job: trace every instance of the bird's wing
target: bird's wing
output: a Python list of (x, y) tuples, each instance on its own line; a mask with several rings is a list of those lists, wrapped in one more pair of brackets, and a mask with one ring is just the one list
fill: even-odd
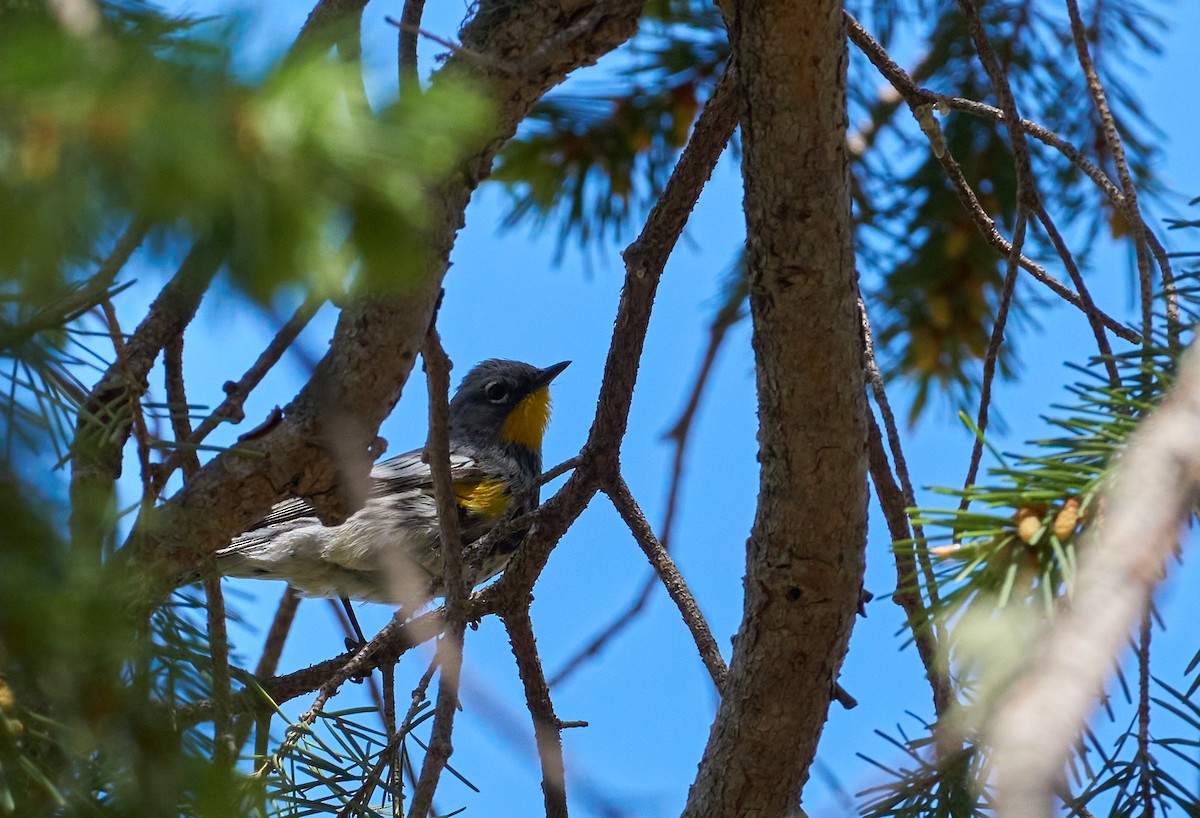
[[(417, 449), (377, 463), (371, 470), (370, 498), (378, 498), (413, 490), (432, 491), (432, 477), (428, 464), (422, 461), (422, 449)], [(298, 498), (290, 498), (275, 505), (269, 513), (247, 531), (261, 534), (261, 529), (287, 527), (299, 521), (311, 521), (317, 518), (311, 503)], [(452, 482), (470, 482), (483, 479), (486, 475), (473, 458), (452, 453), (450, 459)], [(260, 542), (261, 536), (248, 537), (244, 535), (235, 539), (233, 545), (248, 539)]]
[[(417, 449), (380, 462), (372, 470), (371, 497), (380, 497), (414, 489), (432, 490), (433, 485), (432, 474), (428, 464), (422, 460), (423, 450)], [(487, 476), (473, 458), (464, 455), (451, 453), (450, 458), (451, 479), (455, 483), (481, 479)]]

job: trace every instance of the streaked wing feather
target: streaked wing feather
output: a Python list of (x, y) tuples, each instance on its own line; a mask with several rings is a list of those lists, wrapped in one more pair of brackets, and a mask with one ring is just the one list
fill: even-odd
[[(377, 498), (415, 489), (432, 490), (432, 477), (428, 465), (422, 461), (422, 449), (417, 449), (377, 463), (372, 469), (370, 497)], [(301, 520), (312, 519), (316, 517), (313, 507), (307, 501), (297, 498), (290, 498), (275, 505), (269, 513), (247, 531), (255, 531), (274, 526), (284, 526)], [(452, 454), (450, 458), (453, 481), (480, 479), (487, 474), (477, 466), (474, 459), (463, 455)], [(235, 547), (248, 541), (261, 542), (259, 537), (251, 538), (237, 537), (230, 546)]]

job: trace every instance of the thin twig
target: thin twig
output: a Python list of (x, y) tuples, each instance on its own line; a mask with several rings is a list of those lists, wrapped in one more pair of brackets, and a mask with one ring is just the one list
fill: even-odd
[[(151, 444), (151, 437), (147, 428), (144, 408), (141, 403), (140, 396), (129, 395), (126, 407), (130, 419), (139, 465), (141, 488), (141, 507), (145, 509), (152, 508), (157, 497), (152, 478), (154, 468), (150, 458)], [(137, 376), (129, 362), (129, 358), (124, 338), (116, 311), (110, 299), (106, 298), (100, 303), (114, 351), (115, 364), (126, 377), (128, 382), (135, 383)]]
[(195, 447), (201, 443), (223, 422), (240, 423), (245, 417), (243, 409), (246, 399), (277, 363), (308, 324), (324, 302), (323, 298), (309, 295), (279, 330), (256, 360), (237, 382), (227, 381), (222, 387), (227, 397), (196, 428), (187, 442), (190, 446), (180, 448), (160, 465), (156, 477), (156, 485), (160, 491), (173, 472), (188, 459), (189, 454), (194, 457)]
[[(995, 53), (985, 29), (974, 0), (958, 0), (958, 5), (965, 18), (977, 53), (1005, 115), (1005, 127), (1008, 134), (1016, 173), (1017, 212), (1006, 276), (992, 333), (985, 357), (974, 443), (964, 486), (974, 485), (980, 463), (989, 414), (991, 391), (1009, 308), (1012, 301), (1030, 213), (1041, 208), (1041, 199), (1033, 172), (1025, 134), (1019, 124), (1021, 120), (1004, 66)], [(962, 507), (966, 507), (970, 500), (964, 495)]]
[(1095, 305), (1087, 288), (1077, 264), (1057, 227), (1047, 212), (1043, 202), (1039, 202), (1034, 210), (1035, 215), (1043, 227), (1060, 257), (1079, 293), (1081, 298), (1089, 308), (1088, 317), (1103, 364), (1106, 369), (1111, 387), (1116, 388), (1120, 385), (1120, 378), (1113, 355), (1112, 349), (1102, 325), (1095, 314)]
[[(380, 755), (379, 759), (365, 778), (360, 788), (346, 803), (337, 814), (338, 818), (348, 818), (361, 813), (370, 799), (381, 778), (383, 772), (393, 761), (400, 744), (411, 730), (418, 711), (425, 700), (425, 694), (437, 665), (435, 660), (429, 667), (412, 693), (411, 704), (399, 728), (394, 725), (394, 711), (392, 715), (392, 724), (388, 734), (389, 738)], [(391, 697), (394, 703), (394, 692)]]
[[(183, 335), (177, 335), (167, 341), (164, 347), (164, 375), (169, 417), (176, 444), (186, 444), (192, 437), (183, 371)], [(176, 451), (181, 457), (181, 464), (185, 478), (190, 476), (201, 466), (194, 448), (181, 448)], [(159, 483), (156, 488), (162, 488)]]
[[(1001, 111), (981, 104), (929, 92), (916, 86), (905, 72), (852, 16), (845, 14), (850, 39), (904, 98), (925, 132), (925, 126), (937, 128), (932, 112), (934, 106), (945, 104), (977, 115), (990, 117), (1009, 126)], [(1000, 234), (991, 216), (985, 211), (951, 152), (940, 144), (934, 152), (956, 194), (985, 239), (1006, 257), (1012, 256), (1013, 245)], [(1089, 310), (1083, 299), (1051, 275), (1041, 265), (1019, 254), (1019, 265), (1065, 301), (1101, 323), (1115, 335), (1131, 343), (1140, 342), (1140, 336), (1099, 309)], [(1021, 128), (1036, 136), (1048, 136), (1050, 132), (1025, 120), (1019, 120)], [(1104, 176), (1099, 170), (1095, 169), (1096, 179)], [(1060, 147), (1067, 145), (1060, 140), (1056, 145)]]
[[(741, 309), (746, 293), (740, 289), (720, 310), (709, 327), (709, 340), (698, 372), (682, 413), (666, 435), (675, 445), (666, 509), (659, 536), (663, 549), (669, 553), (682, 482), (684, 458), (694, 419), (718, 353), (730, 327), (744, 315)], [(634, 622), (647, 605), (659, 583), (657, 575), (651, 571), (632, 603), (614, 618), (566, 662), (549, 681), (552, 688), (568, 678)]]
[[(240, 746), (236, 738), (232, 716), (232, 698), (226, 613), (220, 574), (216, 567), (215, 558), (210, 558), (203, 569), (203, 584), (206, 601), (206, 623), (210, 655), (212, 660), (211, 681), (213, 694), (214, 716), (213, 761), (219, 769), (232, 766)], [(183, 370), (183, 332), (167, 340), (163, 347), (165, 388), (173, 433), (177, 441), (187, 440), (192, 433), (188, 417), (186, 388)], [(185, 483), (199, 468), (199, 462), (194, 458), (183, 463), (183, 472)]]
[[(301, 598), (298, 592), (290, 585), (285, 588), (268, 630), (260, 657), (255, 667), (254, 676), (260, 680), (270, 679), (276, 673), (285, 643), (293, 623)], [(234, 746), (240, 750), (246, 743), (253, 725), (255, 714), (242, 714), (236, 720), (233, 728)], [(273, 714), (267, 714), (268, 719)]]
[(550, 551), (594, 496), (602, 479), (616, 473), (620, 446), (627, 425), (637, 374), (656, 291), (667, 261), (700, 194), (737, 125), (738, 110), (736, 64), (731, 62), (700, 114), (692, 133), (662, 194), (656, 202), (639, 237), (624, 252), (626, 275), (597, 403), (596, 416), (576, 469), (563, 487), (534, 513), (536, 524), (495, 586), (495, 594), (525, 599), (547, 562)]
[(408, 812), (409, 818), (426, 818), (430, 810), (439, 779), (452, 751), (451, 738), (458, 694), (469, 589), (465, 580), (458, 512), (449, 463), (449, 425), (447, 395), (450, 387), (450, 362), (442, 348), (435, 325), (431, 323), (426, 336), (423, 353), (429, 389), (429, 437), (426, 447), (426, 458), (431, 470), (438, 513), (443, 563), (443, 582), (446, 612), (444, 629), (437, 651), (441, 668), (438, 694), (429, 744)]
[(402, 19), (398, 20), (389, 16), (385, 16), (385, 22), (398, 28), (402, 34), (406, 32), (412, 35), (418, 35), (427, 39), (470, 61), (475, 62), (484, 67), (492, 69), (511, 76), (517, 76), (518, 72), (513, 66), (482, 53), (469, 48), (457, 42), (440, 36), (418, 26), (413, 26)]
[(562, 725), (555, 712), (537, 648), (527, 603), (512, 605), (500, 613), (509, 637), (525, 692), (527, 706), (532, 718), (542, 773), (542, 787), (547, 818), (564, 818), (568, 815), (561, 733)]
[(930, 614), (921, 595), (917, 555), (923, 556), (920, 565), (931, 606), (938, 605), (939, 593), (920, 525), (910, 525), (906, 509), (916, 505), (890, 407), (874, 353), (873, 335), (864, 304), (860, 297), (859, 306), (863, 328), (866, 374), (887, 429), (896, 465), (895, 471), (904, 483), (904, 488), (898, 485), (884, 450), (882, 435), (873, 413), (868, 413), (868, 460), (869, 470), (893, 543), (916, 539), (909, 549), (894, 548), (897, 584), (892, 598), (904, 611), (931, 688), (935, 712), (940, 719), (956, 701), (953, 685), (941, 655), (940, 644), (945, 644), (944, 626)]
[[(1090, 54), (1086, 32), (1076, 0), (1066, 0), (1072, 34), (1079, 62), (1085, 76), (1088, 90), (1101, 121), (1106, 144), (1115, 164), (1124, 199), (1124, 214), (1133, 234), (1140, 287), (1143, 344), (1148, 348), (1152, 344), (1153, 310), (1153, 298), (1150, 263), (1144, 224), (1137, 202), (1137, 194), (1120, 136), (1100, 78)], [(1174, 287), (1163, 283), (1168, 295), (1168, 309), (1178, 309), (1174, 302)], [(1162, 270), (1169, 275), (1169, 267)], [(1173, 318), (1179, 318), (1176, 311)]]
[(219, 768), (231, 766), (236, 759), (239, 745), (234, 734), (231, 712), (232, 708), (232, 694), (230, 683), (229, 647), (226, 623), (226, 615), (220, 576), (213, 559), (205, 568), (203, 582), (207, 606), (207, 628), (212, 667), (212, 681), (214, 712), (214, 762)]
[[(1013, 252), (1009, 257), (1009, 263), (1001, 294), (993, 327), (985, 355), (976, 422), (976, 429), (968, 468), (964, 483), (965, 489), (974, 485), (980, 465), (989, 418), (992, 388), (1009, 309), (1013, 299), (1018, 269), (1017, 258), (1026, 233), (1027, 211), (1023, 206), (1018, 211), (1013, 243)], [(964, 494), (960, 507), (964, 509), (970, 504), (969, 496)]]
[(144, 240), (152, 224), (149, 220), (136, 216), (117, 240), (109, 253), (100, 263), (90, 282), (100, 289), (106, 289), (112, 285), (119, 273)]
[[(181, 334), (194, 316), (209, 285), (225, 256), (225, 244), (220, 238), (210, 238), (198, 242), (187, 255), (170, 281), (164, 286), (133, 334), (123, 342), (113, 314), (109, 322), (111, 328), (115, 327), (114, 343), (122, 343), (122, 352), (95, 385), (78, 411), (72, 457), (70, 529), (73, 543), (88, 552), (100, 554), (100, 545), (112, 525), (103, 517), (115, 498), (115, 485), (124, 446), (140, 414), (140, 400), (147, 390), (149, 373), (160, 351), (169, 340)], [(150, 468), (143, 418), (138, 446), (143, 469)], [(152, 503), (157, 494), (153, 487), (144, 486), (143, 499)]]
[(719, 693), (724, 689), (728, 669), (705, 618), (673, 560), (658, 541), (623, 478), (618, 476), (606, 483), (603, 488), (649, 561), (678, 609), (694, 640), (701, 658)]
[(1137, 651), (1139, 698), (1137, 714), (1137, 756), (1139, 760), (1139, 779), (1138, 786), (1143, 808), (1142, 818), (1153, 818), (1155, 813), (1153, 808), (1154, 786), (1153, 774), (1149, 764), (1151, 749), (1150, 722), (1151, 716), (1151, 691), (1150, 656), (1152, 629), (1151, 613), (1148, 606), (1140, 623)]
[(253, 674), (261, 679), (273, 676), (276, 670), (302, 596), (289, 584), (285, 589), (265, 638), (262, 652)]

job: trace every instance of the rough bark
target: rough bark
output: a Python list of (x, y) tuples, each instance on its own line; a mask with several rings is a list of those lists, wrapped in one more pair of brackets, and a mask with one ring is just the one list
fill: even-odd
[(722, 701), (684, 815), (689, 816), (777, 816), (794, 814), (826, 716), (836, 675), (843, 659), (861, 589), (866, 527), (865, 405), (860, 332), (855, 306), (854, 265), (845, 145), (846, 42), (840, 1), (744, 0), (736, 7), (731, 34), (741, 69), (745, 201), (760, 422), (760, 494), (756, 518), (747, 548), (744, 612)]
[[(484, 0), (461, 33), (463, 50), (450, 58), (442, 72), (468, 76), (485, 89), (493, 103), (494, 127), (474, 146), (459, 173), (428, 195), (429, 230), (424, 265), (405, 288), (363, 297), (342, 311), (330, 348), (307, 385), (286, 409), (282, 422), (238, 447), (262, 457), (227, 452), (215, 458), (149, 519), (140, 522), (132, 536), (130, 553), (158, 580), (147, 595), (154, 598), (169, 586), (171, 577), (225, 543), (285, 495), (308, 499), (324, 519), (337, 522), (359, 507), (375, 445), (377, 429), (398, 400), (423, 339), (448, 265), (449, 254), (474, 188), (489, 174), (496, 151), (511, 137), (534, 103), (571, 71), (594, 62), (634, 34), (643, 0), (619, 0), (589, 5), (567, 0)], [(536, 52), (534, 64), (520, 62)], [(586, 18), (587, 27), (571, 27)]]

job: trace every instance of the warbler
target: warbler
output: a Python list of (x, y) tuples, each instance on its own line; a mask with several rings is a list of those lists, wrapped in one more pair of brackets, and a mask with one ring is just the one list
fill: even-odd
[[(262, 521), (217, 552), (217, 569), (226, 576), (285, 580), (306, 596), (340, 597), (358, 631), (348, 599), (387, 603), (412, 611), (443, 593), (443, 561), (432, 474), (420, 448), (377, 463), (372, 470), (370, 495), (364, 507), (338, 526), (323, 526), (307, 502), (295, 498), (278, 503)], [(571, 362), (566, 361), (541, 369), (522, 362), (493, 359), (478, 364), (464, 378), (449, 405), (450, 466), (464, 548), (488, 532), (516, 499), (515, 515), (536, 507), (542, 462), (541, 448), (551, 409), (549, 385)], [(499, 540), (483, 558), (474, 579), (481, 583), (501, 572), (522, 538), (520, 533)]]

